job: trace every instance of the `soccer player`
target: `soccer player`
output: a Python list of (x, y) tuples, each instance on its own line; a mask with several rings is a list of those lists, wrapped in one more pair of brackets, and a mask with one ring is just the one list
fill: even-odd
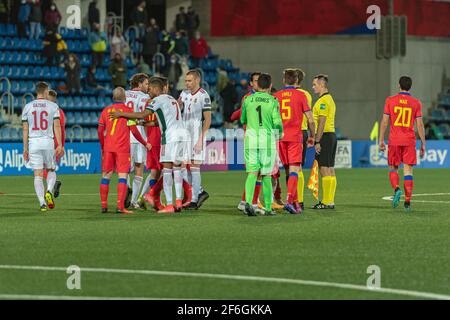
[[(55, 155), (60, 158), (64, 152), (61, 136), (60, 114), (58, 106), (54, 103), (48, 100), (49, 92), (49, 85), (43, 81), (36, 84), (36, 93), (37, 99), (29, 103), (25, 106), (22, 114), (23, 134), (23, 155), (28, 167), (34, 171), (34, 183), (35, 191), (39, 201), (41, 212), (46, 212), (47, 208), (54, 209), (55, 204), (52, 192), (53, 192), (56, 181), (56, 162)], [(44, 168), (48, 171), (47, 179), (47, 192), (44, 192), (43, 173)], [(54, 137), (56, 139), (58, 147), (55, 150)]]
[(279, 102), (270, 94), (272, 87), (270, 74), (260, 74), (258, 81), (258, 91), (245, 99), (242, 108), (241, 122), (246, 126), (246, 133), (244, 142), (246, 170), (248, 174), (246, 182), (246, 198), (245, 213), (249, 216), (255, 216), (257, 206), (252, 204), (256, 182), (259, 173), (262, 177), (262, 181), (264, 198), (264, 206), (265, 215), (274, 215), (275, 213), (271, 207), (273, 195), (272, 182), (271, 176), (273, 171), (276, 159), (276, 140), (280, 138), (283, 132), (283, 127), (279, 111)]
[[(144, 209), (138, 204), (138, 199), (141, 189), (143, 181), (144, 169), (146, 161), (147, 151), (144, 145), (140, 144), (136, 139), (133, 134), (130, 134), (131, 148), (131, 157), (132, 171), (134, 171), (134, 176), (132, 184), (131, 201), (130, 205), (132, 209)], [(147, 94), (149, 89), (148, 86), (149, 77), (143, 73), (138, 73), (133, 76), (130, 81), (131, 86), (131, 90), (126, 91), (126, 103), (127, 107), (132, 108), (134, 112), (140, 112), (144, 110), (150, 98), (151, 97)], [(136, 127), (143, 139), (147, 139), (145, 128), (141, 122)]]
[[(191, 143), (189, 164), (192, 177), (192, 200), (189, 206), (185, 208), (189, 210), (199, 209), (205, 201), (209, 198), (209, 194), (201, 188), (201, 180), (200, 165), (205, 161), (206, 139), (206, 135), (211, 123), (211, 101), (210, 97), (206, 91), (200, 87), (201, 79), (201, 75), (199, 71), (195, 70), (190, 70), (185, 77), (186, 90), (182, 92), (178, 101), (183, 111), (183, 119), (190, 138)], [(184, 170), (183, 174), (185, 179), (187, 173)]]
[[(163, 165), (163, 188), (167, 203), (165, 208), (157, 212), (160, 213), (171, 213), (181, 211), (183, 200), (182, 194), (183, 186), (183, 180), (181, 170), (181, 163), (188, 160), (188, 155), (189, 135), (185, 128), (178, 102), (172, 97), (164, 93), (164, 82), (155, 77), (149, 81), (150, 94), (153, 98), (152, 102), (148, 105), (144, 111), (135, 113), (116, 112), (109, 116), (113, 118), (122, 117), (132, 119), (143, 119), (148, 118), (151, 114), (156, 113), (161, 133), (161, 146), (160, 161)], [(154, 196), (150, 193), (146, 193), (145, 198), (150, 205), (154, 207)], [(175, 185), (176, 201), (173, 206), (172, 190), (174, 183)]]
[[(64, 112), (61, 108), (61, 106), (57, 106), (59, 107), (60, 118), (61, 134), (61, 140), (63, 148), (64, 148), (65, 142), (65, 116)], [(56, 180), (54, 188), (53, 193), (54, 198), (58, 198), (60, 193), (60, 188), (62, 184), (60, 180)], [(57, 92), (53, 90), (49, 90), (49, 101), (56, 103), (57, 101)], [(55, 134), (54, 133), (54, 137), (55, 151), (58, 146)], [(61, 156), (57, 156), (56, 159), (56, 163), (59, 163), (60, 157)], [(48, 173), (45, 169), (44, 174), (44, 178), (46, 178)]]
[(394, 195), (392, 205), (395, 209), (398, 206), (402, 192), (399, 186), (399, 179), (398, 168), (402, 162), (404, 166), (404, 184), (405, 198), (404, 207), (407, 212), (411, 210), (411, 199), (414, 185), (413, 176), (413, 166), (417, 164), (416, 145), (416, 139), (414, 125), (417, 122), (417, 129), (419, 137), (421, 141), (420, 152), (420, 157), (423, 157), (425, 153), (425, 134), (422, 116), (422, 106), (420, 100), (411, 96), (410, 91), (412, 84), (412, 79), (407, 76), (402, 76), (399, 81), (399, 86), (400, 90), (399, 94), (387, 98), (380, 130), (380, 150), (385, 152), (386, 146), (384, 140), (387, 127), (390, 123), (390, 128), (388, 144), (388, 154), (389, 176), (391, 185), (394, 190)]
[(337, 141), (335, 131), (335, 121), (336, 105), (331, 95), (328, 90), (328, 76), (324, 75), (317, 75), (313, 80), (313, 90), (319, 97), (313, 108), (313, 113), (316, 129), (315, 143), (316, 157), (319, 166), (322, 179), (322, 201), (312, 207), (314, 209), (334, 209), (335, 207), (336, 177), (334, 168), (337, 145)]
[(131, 163), (130, 156), (130, 130), (138, 142), (150, 149), (151, 145), (146, 142), (140, 134), (135, 121), (123, 119), (111, 119), (110, 114), (117, 111), (122, 112), (133, 112), (133, 109), (125, 105), (126, 99), (126, 93), (123, 88), (119, 87), (113, 90), (113, 96), (114, 104), (105, 108), (102, 112), (99, 120), (98, 135), (101, 146), (102, 154), (102, 177), (100, 189), (102, 213), (108, 213), (107, 201), (108, 197), (110, 180), (114, 171), (118, 173), (119, 182), (117, 188), (118, 194), (117, 209), (117, 213), (129, 214), (133, 213), (125, 208), (125, 200), (127, 192), (127, 178)]
[(283, 125), (284, 136), (279, 143), (279, 155), (288, 176), (288, 183), (287, 202), (285, 206), (285, 210), (292, 214), (297, 214), (302, 212), (301, 206), (298, 202), (298, 180), (299, 172), (302, 172), (303, 139), (301, 127), (303, 120), (303, 114), (305, 114), (307, 119), (311, 138), (308, 145), (313, 146), (315, 133), (315, 128), (314, 121), (306, 95), (297, 89), (298, 81), (298, 72), (294, 69), (286, 69), (284, 72), (283, 81), (285, 85), (283, 89), (274, 94), (281, 106), (280, 112)]
[[(308, 140), (315, 142), (314, 141), (308, 134), (308, 122), (307, 117), (303, 117), (302, 126), (303, 141), (302, 160), (302, 164), (304, 165), (306, 161), (306, 154), (308, 146)], [(302, 212), (305, 208), (304, 203), (304, 186), (305, 184), (303, 171), (300, 171), (298, 177), (298, 199)], [(298, 90), (305, 94), (309, 106), (312, 106), (312, 96), (308, 91), (301, 88), (301, 84), (304, 79), (306, 75), (304, 71), (300, 69), (296, 69), (297, 74), (298, 78), (297, 90)]]

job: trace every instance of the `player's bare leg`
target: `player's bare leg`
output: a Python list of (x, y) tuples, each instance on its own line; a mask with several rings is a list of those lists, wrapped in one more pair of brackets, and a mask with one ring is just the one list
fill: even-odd
[(36, 169), (38, 170), (34, 170), (34, 186), (35, 190), (39, 203), (41, 212), (46, 212), (47, 210), (47, 205), (45, 199), (45, 194), (44, 189), (45, 191), (43, 180), (43, 170), (41, 169)]
[(131, 205), (130, 203), (132, 209), (142, 209), (140, 205), (138, 203), (138, 199), (141, 189), (143, 181), (144, 169), (144, 165), (141, 163), (135, 163), (134, 168), (134, 172), (135, 172), (132, 185)]
[(54, 209), (55, 207), (55, 203), (53, 195), (53, 192), (56, 181), (56, 173), (54, 169), (48, 169), (47, 172), (47, 190), (45, 194), (45, 198), (49, 209)]
[(397, 208), (399, 204), (402, 193), (402, 192), (399, 186), (399, 181), (398, 166), (389, 166), (389, 179), (392, 187), (394, 191), (394, 194), (392, 202), (392, 206), (393, 208)]
[(103, 173), (102, 174), (102, 178), (100, 186), (101, 207), (101, 212), (103, 213), (107, 213), (108, 211), (108, 199), (110, 180), (111, 180), (112, 172), (105, 172)]
[(163, 186), (164, 192), (166, 199), (166, 207), (163, 209), (158, 211), (158, 213), (173, 213), (175, 212), (175, 208), (173, 204), (172, 190), (173, 188), (173, 163), (163, 163), (163, 167), (164, 167), (162, 172), (163, 176)]
[(118, 178), (119, 176), (117, 190), (118, 194), (117, 203), (117, 208), (116, 212), (118, 213), (127, 214), (132, 214), (132, 212), (126, 209), (125, 206), (125, 199), (127, 195), (128, 186), (127, 183), (127, 179), (128, 173), (118, 173)]
[(406, 212), (412, 211), (411, 210), (411, 206), (410, 204), (413, 191), (414, 184), (413, 175), (413, 167), (410, 165), (404, 164), (404, 170), (403, 168), (404, 174), (404, 185), (405, 197), (404, 208)]

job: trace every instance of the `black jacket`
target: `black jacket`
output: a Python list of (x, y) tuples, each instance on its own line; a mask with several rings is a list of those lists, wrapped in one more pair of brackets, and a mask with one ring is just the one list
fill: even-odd
[(100, 22), (100, 14), (99, 10), (94, 2), (92, 2), (89, 4), (88, 15), (88, 20), (89, 24), (98, 23)]

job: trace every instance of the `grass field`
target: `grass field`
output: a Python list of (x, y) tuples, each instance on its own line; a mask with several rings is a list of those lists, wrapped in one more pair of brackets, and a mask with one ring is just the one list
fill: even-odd
[[(390, 202), (381, 199), (391, 194), (386, 170), (372, 169), (338, 170), (337, 210), (319, 212), (308, 210), (300, 217), (283, 213), (273, 217), (246, 217), (236, 210), (245, 177), (242, 172), (204, 173), (203, 186), (212, 195), (201, 210), (169, 216), (158, 215), (149, 211), (129, 216), (99, 213), (98, 175), (62, 176), (62, 194), (55, 210), (44, 214), (39, 213), (31, 177), (0, 177), (0, 198), (0, 298), (22, 297), (41, 298), (45, 296), (124, 297), (202, 299), (395, 299), (450, 298), (450, 191), (448, 170), (416, 170), (413, 211), (407, 215), (402, 209), (392, 210)], [(81, 290), (68, 290), (66, 286), (68, 275), (64, 270), (72, 264), (82, 268)], [(368, 278), (367, 267), (376, 264), (381, 270), (381, 290), (367, 290), (366, 283)], [(111, 187), (110, 204), (113, 209), (116, 198), (115, 182)], [(53, 270), (49, 268), (18, 268), (13, 266), (58, 267)], [(306, 197), (307, 205), (312, 205), (313, 199), (308, 190)]]

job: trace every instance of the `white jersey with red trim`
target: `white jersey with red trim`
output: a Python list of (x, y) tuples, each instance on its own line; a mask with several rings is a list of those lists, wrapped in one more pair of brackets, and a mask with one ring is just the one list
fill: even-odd
[(34, 149), (39, 150), (54, 150), (54, 137), (53, 124), (54, 120), (60, 118), (59, 108), (58, 105), (50, 101), (43, 99), (38, 99), (29, 103), (24, 107), (22, 115), (22, 122), (27, 122), (29, 126), (29, 130), (28, 134), (29, 140), (29, 146), (30, 150)]
[(204, 89), (200, 88), (196, 92), (192, 93), (190, 91), (186, 90), (181, 93), (180, 98), (184, 105), (183, 112), (183, 120), (186, 122), (202, 122), (203, 118), (203, 111), (211, 111), (211, 100), (209, 95)]
[[(140, 112), (144, 111), (150, 98), (150, 96), (139, 90), (126, 90), (126, 105), (134, 110), (134, 112)], [(145, 127), (141, 125), (137, 125), (137, 129), (145, 141), (147, 139)], [(130, 131), (130, 142), (136, 144), (140, 143), (136, 139)]]

